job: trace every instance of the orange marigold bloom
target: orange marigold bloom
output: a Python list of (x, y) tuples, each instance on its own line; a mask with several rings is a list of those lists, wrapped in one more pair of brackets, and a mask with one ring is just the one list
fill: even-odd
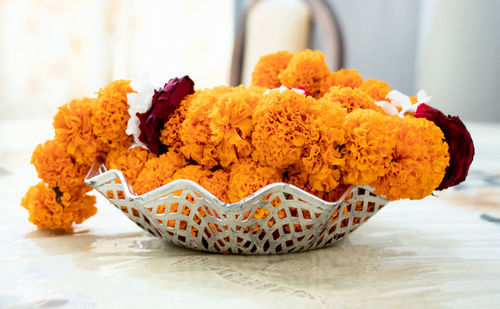
[(139, 174), (145, 167), (147, 161), (156, 157), (154, 153), (150, 152), (147, 150), (137, 146), (130, 149), (128, 148), (121, 148), (112, 150), (107, 154), (105, 166), (109, 169), (117, 169), (122, 171), (128, 183), (133, 186), (134, 185)]
[(371, 109), (380, 112), (384, 112), (381, 108), (375, 104), (375, 100), (369, 96), (366, 92), (358, 88), (334, 86), (329, 89), (322, 99), (329, 100), (335, 102), (339, 102), (349, 113), (356, 109), (362, 108), (363, 109)]
[(211, 89), (199, 90), (195, 92), (196, 96), (192, 98), (186, 117), (181, 126), (180, 137), (183, 144), (180, 149), (186, 158), (190, 158), (200, 164), (208, 168), (218, 165), (216, 148), (212, 140), (209, 115), (211, 114), (220, 96), (228, 92), (234, 91), (235, 87), (224, 86), (220, 86)]
[(273, 168), (263, 166), (254, 161), (247, 160), (247, 161), (234, 164), (231, 168), (228, 189), (228, 197), (232, 204), (239, 201), (269, 184), (281, 181), (281, 176), (277, 170)]
[(39, 144), (33, 152), (31, 162), (35, 167), (39, 177), (52, 187), (60, 189), (62, 191), (69, 192), (75, 187), (83, 185), (89, 191), (92, 189), (84, 184), (84, 179), (90, 167), (89, 165), (78, 164), (74, 160), (65, 150), (65, 145), (55, 140), (49, 140), (43, 144)]
[(386, 97), (388, 93), (392, 90), (389, 85), (388, 83), (375, 79), (369, 79), (365, 81), (358, 88), (362, 90), (369, 94), (371, 98), (372, 98), (376, 101), (382, 101), (386, 100)]
[(192, 100), (201, 92), (196, 92), (186, 97), (181, 101), (180, 105), (175, 111), (165, 124), (163, 129), (161, 133), (160, 140), (163, 144), (178, 152), (183, 145), (180, 135), (181, 128), (182, 124), (185, 119)]
[(252, 75), (252, 79), (251, 86), (260, 86), (271, 89), (280, 87), (281, 83), (278, 77), (281, 71), (285, 69), (293, 56), (293, 54), (287, 51), (278, 51), (278, 52), (262, 56), (258, 61), (253, 70)]
[(78, 100), (73, 100), (63, 106), (59, 107), (58, 112), (54, 117), (53, 126), (55, 130), (55, 138), (59, 143), (64, 144), (66, 151), (75, 159), (76, 163), (86, 165), (91, 165), (98, 155), (98, 154), (104, 147), (103, 142), (98, 141), (93, 133), (91, 118), (93, 111), (97, 106), (96, 99), (89, 98), (85, 98)]
[(308, 182), (311, 178), (311, 174), (305, 172), (300, 168), (293, 168), (284, 173), (283, 182), (291, 184), (297, 187), (326, 201), (331, 202), (337, 201), (347, 189), (349, 186), (342, 183), (340, 179), (338, 180), (338, 184), (330, 187), (334, 187), (329, 191), (324, 191), (320, 186), (320, 190), (313, 189), (312, 184)]
[(130, 146), (133, 138), (125, 133), (130, 116), (128, 113), (129, 106), (127, 103), (127, 93), (133, 92), (129, 80), (118, 80), (110, 82), (106, 87), (99, 90), (97, 100), (98, 106), (92, 116), (92, 122), (94, 134), (106, 145), (111, 149)]
[(170, 182), (173, 174), (179, 169), (185, 166), (187, 163), (184, 157), (180, 154), (173, 151), (168, 151), (168, 152), (157, 157), (154, 157), (148, 160), (142, 170), (139, 174), (133, 188), (136, 193), (140, 195), (162, 186)]
[(232, 164), (242, 160), (250, 156), (253, 150), (251, 143), (251, 134), (253, 130), (253, 125), (252, 115), (254, 110), (262, 98), (262, 88), (245, 88), (241, 87), (237, 87), (232, 91), (221, 95), (218, 100), (209, 116), (210, 121), (211, 143), (215, 145), (216, 151), (215, 156), (217, 161), (219, 161), (222, 167), (227, 168)]
[(358, 87), (363, 84), (363, 79), (361, 75), (359, 74), (357, 70), (351, 69), (345, 69), (343, 68), (339, 70), (339, 71), (331, 73), (331, 86), (335, 86), (348, 87), (354, 88)]
[(279, 169), (283, 169), (298, 162), (301, 158), (305, 147), (309, 139), (309, 126), (312, 117), (316, 117), (319, 112), (311, 107), (315, 102), (315, 99), (296, 92), (291, 90), (286, 90), (282, 92), (276, 90), (269, 93), (264, 96), (261, 102), (255, 109), (253, 115), (255, 126), (252, 136), (252, 143), (255, 149), (253, 153), (253, 158), (263, 164)]
[(213, 172), (199, 165), (188, 165), (180, 169), (172, 176), (172, 180), (185, 179), (192, 180), (211, 193), (216, 197), (222, 201), (228, 203), (229, 201), (227, 194), (228, 189), (229, 175), (225, 170), (219, 169)]
[(346, 164), (343, 169), (343, 181), (348, 184), (361, 185), (372, 183), (385, 174), (387, 169), (391, 162), (396, 140), (393, 132), (394, 128), (393, 124), (397, 116), (387, 116), (372, 110), (362, 109), (358, 109), (347, 115), (345, 119), (344, 128), (346, 135), (347, 142), (343, 151)]
[(341, 149), (345, 142), (345, 134), (342, 125), (346, 116), (346, 109), (342, 108), (338, 102), (333, 102), (325, 100), (317, 100), (311, 107), (317, 111), (317, 118), (313, 119), (310, 125), (310, 131), (308, 143), (305, 149), (301, 163), (304, 171), (310, 174), (309, 178), (309, 182), (313, 190), (328, 192), (336, 188), (340, 180), (340, 172), (339, 168), (345, 164), (345, 159), (342, 158)]
[(36, 225), (39, 229), (62, 230), (67, 232), (71, 231), (71, 227), (73, 223), (81, 223), (88, 218), (95, 214), (97, 210), (95, 207), (96, 197), (84, 194), (86, 190), (82, 186), (73, 188), (70, 192), (62, 192), (57, 189), (52, 188), (42, 181), (36, 185), (29, 188), (26, 194), (21, 201), (21, 206), (28, 210), (29, 214), (29, 221)]
[(370, 185), (376, 188), (375, 194), (384, 195), (389, 199), (394, 200), (407, 198), (414, 199), (421, 199), (433, 193), (431, 192), (439, 186), (445, 174), (445, 170), (449, 163), (448, 145), (445, 141), (444, 135), (440, 129), (434, 123), (423, 118), (416, 118), (409, 116), (401, 119), (394, 117), (395, 121), (394, 131), (396, 143), (391, 156), (391, 160), (385, 174)]
[(293, 56), (285, 69), (280, 72), (279, 77), (281, 84), (289, 88), (294, 88), (305, 87), (310, 95), (316, 98), (321, 97), (327, 90), (331, 83), (330, 71), (324, 60), (325, 56), (319, 51), (313, 51), (308, 49), (298, 52)]

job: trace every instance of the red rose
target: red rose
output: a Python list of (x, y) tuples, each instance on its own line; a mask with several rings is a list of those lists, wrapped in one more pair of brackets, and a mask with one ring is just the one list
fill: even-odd
[(187, 75), (180, 78), (176, 78), (170, 79), (161, 90), (155, 90), (152, 100), (151, 108), (146, 113), (136, 113), (140, 121), (139, 128), (141, 132), (138, 139), (148, 147), (150, 151), (158, 155), (166, 152), (167, 147), (160, 142), (160, 135), (165, 123), (179, 106), (184, 97), (194, 92), (194, 83)]
[(470, 134), (461, 120), (455, 116), (445, 116), (442, 112), (423, 103), (418, 106), (415, 117), (420, 118), (425, 118), (435, 123), (443, 132), (449, 147), (450, 162), (443, 179), (437, 190), (442, 190), (460, 183), (465, 180), (475, 152), (473, 141)]

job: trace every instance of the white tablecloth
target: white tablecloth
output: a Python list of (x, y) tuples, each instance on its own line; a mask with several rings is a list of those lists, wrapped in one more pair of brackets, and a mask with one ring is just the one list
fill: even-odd
[(38, 142), (51, 137), (50, 119), (24, 121), (4, 121), (0, 123), (0, 308), (62, 307), (77, 308), (146, 307), (189, 308), (288, 308), (294, 307), (321, 308), (413, 308), (469, 307), (480, 308), (500, 308), (500, 223), (492, 221), (500, 215), (500, 125), (470, 124), (477, 154), (468, 181), (456, 190), (449, 190), (419, 201), (393, 201), (344, 241), (332, 247), (308, 252), (277, 256), (228, 256), (202, 253), (173, 246), (147, 235), (105, 200), (98, 196), (98, 214), (75, 228), (74, 235), (62, 235), (40, 230), (27, 221), (28, 213), (19, 203), (27, 188), (37, 182), (34, 167), (28, 164), (31, 152)]

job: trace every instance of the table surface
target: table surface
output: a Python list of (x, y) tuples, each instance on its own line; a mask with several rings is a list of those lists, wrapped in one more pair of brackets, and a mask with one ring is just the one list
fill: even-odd
[(27, 221), (28, 213), (19, 204), (27, 188), (37, 182), (35, 170), (29, 163), (31, 152), (38, 142), (51, 138), (50, 120), (46, 119), (0, 121), (0, 261), (0, 308), (65, 308), (153, 307), (165, 306), (169, 308), (286, 308), (306, 306), (310, 308), (365, 308), (369, 307), (398, 308), (438, 308), (457, 307), (500, 308), (500, 159), (500, 125), (470, 123), (469, 127), (476, 144), (476, 155), (468, 180), (455, 190), (445, 191), (419, 201), (402, 201), (392, 202), (345, 240), (335, 246), (303, 253), (273, 256), (228, 256), (203, 253), (176, 247), (147, 235), (105, 200), (98, 196), (98, 214), (75, 228), (73, 236), (38, 230)]

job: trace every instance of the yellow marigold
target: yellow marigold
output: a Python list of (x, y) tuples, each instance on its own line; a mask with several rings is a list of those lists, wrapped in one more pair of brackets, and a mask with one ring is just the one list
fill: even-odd
[(361, 75), (359, 74), (357, 70), (351, 69), (345, 69), (343, 68), (336, 72), (332, 72), (330, 78), (331, 76), (331, 83), (330, 85), (334, 86), (349, 87), (354, 88), (358, 87), (363, 84), (363, 79)]
[(384, 112), (381, 108), (375, 104), (375, 100), (369, 96), (366, 92), (358, 88), (334, 86), (329, 89), (322, 99), (329, 100), (335, 102), (339, 102), (349, 113), (356, 109), (371, 109), (380, 112)]
[(163, 129), (161, 133), (160, 140), (163, 144), (171, 148), (172, 150), (179, 151), (183, 144), (180, 135), (181, 128), (182, 124), (186, 117), (190, 105), (192, 100), (200, 93), (196, 92), (190, 95), (189, 95), (181, 102), (179, 107), (175, 111), (165, 124)]
[(125, 133), (130, 116), (128, 113), (129, 106), (127, 103), (127, 93), (133, 92), (129, 80), (118, 80), (109, 83), (107, 86), (99, 90), (97, 100), (98, 106), (92, 116), (93, 132), (101, 141), (111, 149), (130, 146), (133, 138)]
[(39, 177), (52, 187), (54, 188), (58, 188), (62, 191), (69, 192), (75, 187), (84, 185), (88, 191), (92, 189), (84, 184), (84, 179), (90, 167), (89, 165), (78, 164), (65, 150), (65, 145), (56, 140), (49, 140), (43, 144), (39, 144), (33, 152), (31, 162), (35, 167)]
[(394, 131), (396, 143), (391, 156), (391, 160), (386, 170), (386, 174), (370, 185), (376, 188), (375, 194), (384, 195), (389, 199), (394, 200), (407, 198), (414, 199), (420, 199), (432, 194), (432, 191), (438, 187), (442, 180), (445, 174), (445, 170), (449, 163), (448, 147), (443, 133), (434, 123), (423, 118), (416, 118), (409, 116), (401, 119), (394, 117), (395, 121)]
[(254, 161), (247, 160), (233, 165), (231, 169), (228, 188), (228, 197), (232, 204), (239, 201), (262, 188), (269, 184), (281, 181), (281, 176), (277, 170), (273, 168), (263, 166)]
[(227, 194), (228, 189), (229, 173), (221, 169), (219, 169), (213, 172), (199, 165), (188, 165), (178, 170), (172, 177), (172, 180), (185, 179), (191, 180), (195, 182), (211, 193), (222, 201), (228, 203), (229, 201)]
[(218, 165), (216, 148), (212, 140), (209, 117), (220, 96), (232, 91), (236, 88), (227, 86), (220, 86), (210, 89), (196, 91), (197, 94), (191, 101), (186, 117), (181, 126), (180, 137), (183, 145), (180, 150), (185, 156), (208, 168)]
[(97, 106), (96, 99), (89, 98), (85, 98), (78, 100), (73, 100), (59, 108), (58, 113), (54, 116), (53, 126), (55, 130), (55, 139), (65, 146), (66, 151), (73, 157), (78, 164), (91, 165), (98, 155), (99, 152), (103, 150), (104, 146), (102, 142), (98, 141), (93, 133), (91, 118), (93, 111)]
[(330, 71), (324, 60), (325, 56), (319, 51), (313, 51), (308, 49), (298, 52), (293, 56), (285, 69), (280, 72), (279, 77), (281, 84), (289, 88), (294, 88), (305, 87), (310, 95), (316, 98), (321, 97), (327, 90), (331, 83)]
[(281, 83), (278, 76), (281, 71), (285, 69), (293, 56), (293, 54), (287, 51), (278, 51), (278, 52), (262, 56), (256, 64), (252, 73), (252, 86), (260, 86), (271, 89), (280, 87)]
[(388, 83), (375, 79), (368, 79), (363, 82), (358, 88), (366, 92), (372, 98), (376, 101), (381, 101), (386, 100), (386, 97), (388, 93), (392, 90), (389, 85)]
[(157, 157), (154, 157), (148, 160), (142, 170), (139, 174), (133, 188), (135, 192), (140, 195), (162, 186), (170, 182), (173, 174), (179, 169), (185, 166), (187, 163), (184, 157), (180, 154), (173, 151), (168, 151), (168, 152)]
[(338, 186), (340, 178), (340, 169), (345, 163), (342, 157), (341, 150), (345, 142), (345, 135), (342, 126), (347, 113), (345, 109), (337, 102), (333, 102), (326, 100), (318, 100), (310, 106), (317, 111), (317, 117), (311, 120), (309, 138), (301, 161), (303, 170), (309, 174), (309, 182), (313, 190), (329, 192)]
[(309, 139), (311, 118), (317, 116), (318, 111), (310, 107), (314, 104), (315, 99), (296, 92), (291, 90), (286, 90), (282, 92), (278, 91), (272, 91), (264, 96), (261, 102), (255, 109), (253, 115), (255, 126), (252, 136), (252, 143), (255, 149), (253, 153), (253, 158), (263, 164), (279, 169), (285, 168), (298, 162), (301, 158)]
[(347, 141), (343, 150), (346, 163), (343, 170), (343, 179), (346, 184), (362, 185), (372, 183), (385, 174), (386, 170), (390, 164), (396, 141), (393, 134), (394, 125), (392, 124), (397, 116), (387, 116), (372, 110), (362, 109), (358, 109), (347, 115), (345, 119), (344, 128)]
[(82, 186), (73, 188), (70, 192), (62, 192), (57, 189), (52, 188), (42, 181), (36, 185), (29, 188), (26, 194), (21, 201), (21, 206), (28, 210), (29, 214), (29, 221), (36, 225), (39, 229), (64, 230), (67, 232), (71, 231), (71, 227), (73, 223), (81, 223), (88, 218), (95, 214), (97, 210), (95, 207), (96, 198), (85, 194), (86, 189), (82, 188)]
[(320, 188), (322, 190), (317, 190), (313, 189), (312, 185), (309, 181), (311, 175), (300, 168), (293, 168), (284, 173), (283, 182), (291, 184), (326, 201), (331, 202), (337, 201), (347, 189), (349, 186), (340, 182), (332, 189), (328, 191), (324, 191)]
[(252, 115), (254, 110), (262, 98), (261, 88), (255, 89), (253, 87), (247, 88), (240, 87), (236, 88), (232, 91), (221, 95), (218, 100), (209, 116), (209, 125), (211, 133), (211, 142), (215, 147), (216, 151), (215, 155), (216, 159), (222, 167), (227, 168), (232, 164), (242, 160), (250, 156), (253, 150), (251, 143), (251, 134), (253, 130), (253, 124)]
[(156, 157), (154, 153), (137, 146), (130, 149), (128, 148), (120, 148), (112, 150), (107, 154), (105, 166), (109, 169), (117, 169), (122, 171), (128, 183), (133, 186), (134, 185), (139, 174), (145, 167), (147, 161)]

